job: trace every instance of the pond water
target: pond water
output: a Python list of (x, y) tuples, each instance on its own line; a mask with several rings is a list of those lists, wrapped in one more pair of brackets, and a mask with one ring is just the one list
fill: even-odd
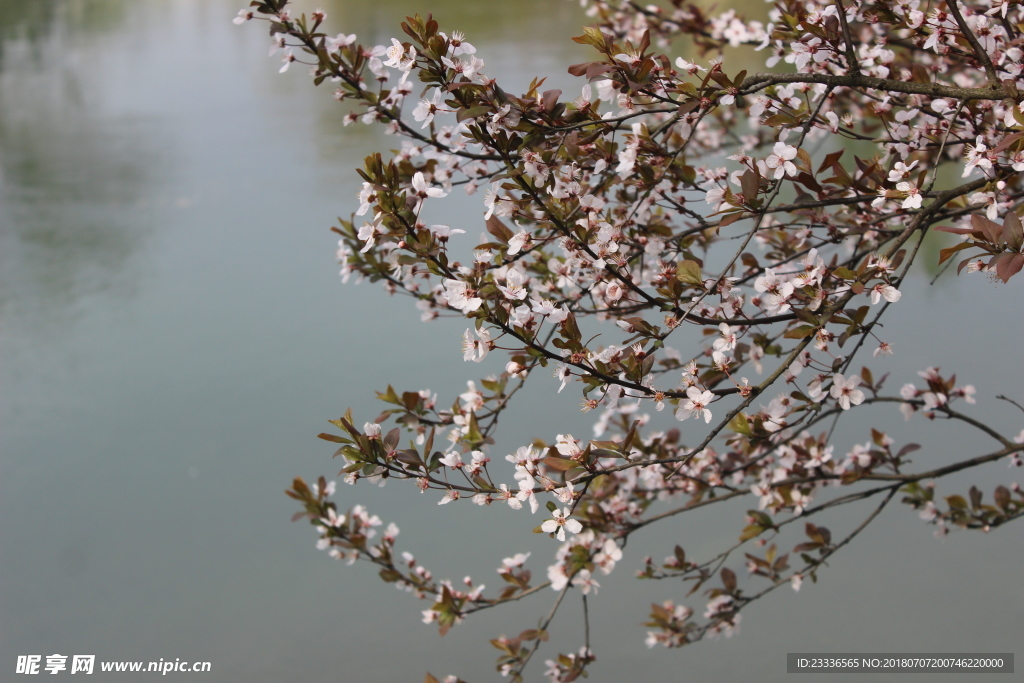
[[(345, 567), (315, 549), (312, 529), (288, 522), (295, 508), (283, 492), (293, 477), (336, 473), (330, 447), (314, 437), (350, 405), (364, 422), (379, 412), (372, 393), (387, 386), (430, 387), (449, 400), (479, 368), (462, 365), (457, 324), (419, 323), (407, 300), (391, 299), (371, 285), (340, 285), (329, 225), (354, 209), (359, 180), (352, 170), (367, 153), (398, 144), (364, 127), (345, 127), (327, 88), (315, 89), (301, 73), (278, 74), (263, 29), (230, 23), (241, 3), (216, 0), (0, 0), (0, 663), (1, 679), (11, 680), (18, 654), (95, 654), (98, 660), (207, 660), (213, 665), (203, 681), (398, 681), (454, 673), (471, 680), (497, 680), (489, 638), (531, 627), (546, 610), (547, 595), (471, 622), (442, 639), (417, 618), (426, 605), (381, 583), (370, 566)], [(685, 597), (680, 585), (638, 585), (630, 576), (646, 552), (662, 558), (677, 541), (696, 553), (732, 538), (738, 520), (694, 515), (639, 539), (590, 605), (598, 666), (589, 680), (784, 680), (786, 651), (880, 652), (1014, 651), (1024, 630), (1023, 525), (937, 541), (912, 511), (894, 506), (812, 585), (779, 591), (747, 611), (739, 636), (678, 651), (648, 651), (643, 644), (648, 603)], [(892, 387), (929, 365), (954, 367), (980, 390), (978, 410), (1009, 431), (1022, 420), (996, 394), (1022, 398), (1020, 282), (1002, 288), (979, 278), (949, 278), (932, 288), (923, 277), (907, 285), (901, 306), (907, 313), (890, 322)], [(533, 0), (503, 3), (324, 2), (332, 27), (385, 43), (407, 12), (433, 10), (444, 26), (465, 30), (495, 74), (522, 88), (537, 74), (566, 89), (579, 87), (564, 69), (588, 54), (565, 38), (585, 22), (575, 3)], [(538, 519), (448, 505), (393, 485), (383, 489), (340, 486), (341, 505), (361, 504), (404, 529), (399, 541), (439, 576), (472, 576), (494, 587), (500, 558), (528, 548), (540, 574), (553, 545), (528, 533)], [(588, 433), (573, 396), (557, 395), (553, 383), (536, 388), (505, 424), (508, 445), (565, 431)], [(973, 434), (920, 422), (907, 424), (891, 409), (884, 422), (925, 445), (918, 462), (938, 462), (979, 447)], [(573, 649), (583, 642), (573, 606), (552, 627)], [(479, 231), (479, 196), (448, 219)], [(988, 486), (1006, 477), (1005, 463), (962, 479)], [(850, 429), (847, 444), (866, 437)]]

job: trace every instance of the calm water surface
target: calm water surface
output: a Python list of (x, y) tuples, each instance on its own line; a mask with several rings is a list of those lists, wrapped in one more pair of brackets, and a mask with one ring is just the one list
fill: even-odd
[[(487, 638), (531, 627), (546, 609), (544, 596), (440, 638), (417, 618), (427, 606), (379, 582), (370, 566), (344, 567), (315, 550), (313, 530), (287, 521), (295, 509), (282, 493), (294, 475), (334, 474), (330, 448), (313, 437), (350, 405), (362, 421), (380, 411), (368, 399), (386, 385), (434, 388), (446, 401), (472, 376), (461, 363), (457, 324), (420, 325), (406, 300), (393, 300), (371, 286), (340, 286), (328, 226), (355, 207), (355, 167), (366, 153), (397, 144), (361, 127), (344, 128), (328, 90), (312, 88), (302, 74), (277, 75), (262, 28), (230, 24), (240, 3), (205, 0), (0, 0), (0, 618), (0, 680), (11, 680), (18, 654), (96, 654), (99, 660), (209, 660), (214, 670), (203, 681), (421, 681), (425, 670), (476, 680), (497, 679)], [(892, 508), (812, 585), (776, 593), (746, 613), (740, 636), (679, 651), (646, 651), (643, 626), (648, 602), (685, 598), (681, 586), (638, 584), (629, 577), (646, 552), (661, 558), (678, 541), (694, 554), (732, 539), (739, 519), (693, 516), (638, 540), (591, 604), (593, 644), (601, 664), (590, 679), (782, 681), (787, 651), (1013, 651), (1024, 631), (1022, 525), (985, 535), (960, 533), (938, 542), (911, 510)], [(1005, 288), (965, 277), (951, 286), (909, 285), (887, 335), (899, 354), (890, 361), (895, 387), (929, 364), (960, 368), (960, 377), (979, 386), (979, 407), (1009, 431), (1019, 419), (993, 395), (1020, 396), (1021, 284)], [(495, 74), (523, 88), (534, 75), (552, 74), (555, 85), (578, 88), (563, 66), (589, 56), (564, 38), (584, 22), (574, 3), (519, 0), (496, 10), (488, 3), (362, 1), (324, 3), (333, 27), (386, 43), (406, 12), (433, 10), (443, 25), (466, 30)], [(400, 542), (439, 576), (472, 576), (496, 587), (500, 557), (532, 548), (535, 573), (542, 573), (553, 547), (528, 533), (537, 519), (456, 505), (438, 508), (434, 499), (391, 486), (340, 490), (342, 505), (361, 503), (404, 529)], [(554, 382), (538, 386), (507, 422), (506, 445), (566, 431), (587, 434), (573, 396), (555, 394)], [(925, 443), (918, 462), (941, 462), (979, 444), (971, 435), (940, 427), (919, 435), (891, 410), (878, 415), (899, 434)], [(575, 607), (569, 604), (552, 629), (568, 649), (583, 644)], [(475, 196), (445, 219), (477, 233), (480, 209)], [(974, 476), (989, 487), (1006, 472), (1002, 464)]]

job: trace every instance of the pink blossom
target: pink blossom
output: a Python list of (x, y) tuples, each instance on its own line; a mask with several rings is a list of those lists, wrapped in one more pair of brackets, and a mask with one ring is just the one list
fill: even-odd
[(837, 399), (841, 407), (845, 410), (849, 410), (851, 405), (859, 405), (864, 401), (865, 397), (862, 391), (855, 388), (860, 384), (860, 376), (852, 376), (847, 379), (841, 374), (836, 373), (833, 378), (833, 384), (830, 390), (830, 394), (833, 398)]
[(773, 172), (773, 177), (778, 180), (788, 175), (793, 176), (797, 176), (797, 169), (791, 160), (797, 157), (797, 149), (780, 141), (775, 143), (772, 154), (768, 156), (765, 162), (766, 167)]
[(528, 247), (531, 241), (530, 236), (525, 230), (522, 229), (509, 239), (507, 254), (512, 256), (518, 253), (522, 250)]
[(586, 595), (592, 592), (597, 595), (600, 585), (592, 576), (590, 571), (586, 569), (581, 569), (572, 580), (572, 585), (580, 588), (581, 592)]
[(559, 541), (565, 541), (565, 530), (567, 529), (574, 534), (579, 534), (582, 530), (582, 524), (577, 520), (569, 518), (570, 512), (569, 508), (564, 508), (560, 510), (556, 508), (552, 513), (552, 518), (544, 521), (541, 526), (542, 530), (546, 533), (555, 533), (556, 537)]
[(714, 394), (710, 391), (702, 391), (693, 385), (687, 389), (687, 398), (682, 401), (675, 415), (678, 420), (685, 420), (692, 416), (700, 417), (703, 416), (706, 423), (710, 423), (712, 416), (711, 412), (707, 407), (715, 398)]
[(879, 283), (872, 287), (870, 295), (871, 303), (876, 305), (883, 298), (890, 303), (894, 303), (901, 298), (901, 292), (894, 287), (885, 283)]

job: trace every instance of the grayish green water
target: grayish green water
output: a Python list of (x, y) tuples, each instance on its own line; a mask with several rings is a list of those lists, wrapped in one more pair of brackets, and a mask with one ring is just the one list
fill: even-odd
[[(96, 654), (99, 660), (210, 660), (212, 674), (166, 678), (212, 681), (421, 681), (425, 671), (493, 681), (491, 637), (532, 627), (548, 597), (474, 620), (442, 639), (417, 617), (427, 606), (381, 583), (369, 566), (344, 567), (315, 550), (313, 530), (287, 521), (295, 509), (282, 492), (295, 475), (333, 474), (331, 448), (313, 437), (350, 405), (363, 421), (380, 411), (369, 399), (385, 385), (434, 388), (448, 401), (478, 369), (462, 365), (457, 324), (420, 324), (410, 306), (369, 286), (340, 286), (329, 225), (355, 207), (355, 167), (367, 152), (397, 144), (362, 127), (343, 128), (329, 90), (313, 88), (299, 72), (279, 76), (261, 28), (230, 24), (240, 3), (205, 0), (0, 0), (0, 573), (0, 680), (11, 680), (18, 654)], [(648, 651), (643, 644), (647, 603), (685, 596), (681, 586), (637, 584), (630, 576), (646, 552), (662, 558), (677, 541), (694, 554), (731, 538), (739, 520), (694, 515), (638, 540), (590, 606), (599, 665), (590, 679), (783, 681), (786, 651), (1019, 651), (1024, 624), (1022, 525), (987, 535), (959, 533), (940, 543), (909, 509), (891, 509), (813, 584), (794, 595), (786, 588), (747, 611), (739, 636), (678, 651)], [(894, 388), (928, 365), (955, 367), (979, 388), (979, 408), (1008, 429), (1020, 420), (995, 395), (1021, 396), (1021, 284), (998, 288), (979, 277), (943, 287), (908, 286), (890, 331)], [(584, 22), (573, 3), (524, 1), (502, 5), (365, 1), (324, 3), (333, 27), (387, 43), (405, 12), (433, 10), (443, 25), (466, 30), (495, 73), (522, 88), (536, 74), (568, 87), (563, 65), (587, 58), (566, 36)], [(340, 487), (342, 505), (362, 504), (403, 528), (399, 543), (442, 577), (471, 575), (495, 587), (501, 556), (532, 548), (532, 567), (542, 575), (553, 545), (529, 534), (537, 518), (449, 505), (393, 485), (384, 489)], [(574, 396), (556, 394), (554, 382), (536, 387), (505, 425), (507, 445), (566, 431), (587, 434)], [(951, 459), (979, 440), (941, 426), (919, 436), (890, 409), (879, 421), (926, 444), (919, 461)], [(552, 627), (570, 649), (583, 644), (574, 605)], [(479, 232), (478, 196), (447, 219)], [(1007, 472), (1000, 463), (972, 478), (990, 487)]]

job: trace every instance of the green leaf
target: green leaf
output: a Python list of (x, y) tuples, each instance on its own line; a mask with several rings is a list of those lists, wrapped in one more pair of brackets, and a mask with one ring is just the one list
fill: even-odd
[(800, 123), (794, 117), (786, 113), (782, 112), (769, 117), (764, 121), (764, 125), (771, 127), (790, 127)]
[(756, 510), (748, 510), (747, 514), (753, 519), (755, 523), (766, 528), (774, 528), (774, 524), (770, 516), (762, 511)]
[(946, 503), (952, 508), (957, 509), (966, 510), (968, 506), (967, 502), (962, 496), (956, 495), (945, 496)]
[(335, 435), (326, 433), (322, 433), (317, 435), (320, 439), (336, 443), (347, 444), (353, 443), (351, 441), (342, 437)]
[(349, 418), (343, 417), (338, 420), (328, 420), (328, 422), (336, 426), (345, 430), (356, 439), (362, 434), (354, 428)]
[(793, 329), (787, 331), (784, 335), (785, 338), (794, 339), (802, 339), (814, 335), (817, 329), (815, 326), (809, 325), (801, 325)]
[(584, 35), (582, 36), (573, 37), (572, 40), (580, 44), (587, 44), (599, 49), (603, 48), (605, 44), (605, 36), (597, 27), (584, 27)]
[(483, 105), (458, 110), (456, 120), (460, 122), (468, 119), (473, 119), (488, 114), (492, 111), (492, 107)]
[(335, 458), (338, 454), (343, 455), (348, 460), (355, 463), (360, 463), (366, 461), (366, 456), (358, 449), (353, 446), (342, 446), (335, 454)]
[(396, 582), (402, 578), (401, 573), (393, 569), (387, 568), (383, 568), (379, 573), (380, 578), (384, 581), (390, 583)]
[(733, 417), (728, 424), (729, 429), (734, 432), (748, 437), (752, 435), (752, 431), (750, 426), (749, 419), (742, 411)]
[(682, 282), (695, 285), (703, 285), (703, 279), (700, 265), (696, 262), (692, 260), (683, 260), (677, 264), (677, 279)]

